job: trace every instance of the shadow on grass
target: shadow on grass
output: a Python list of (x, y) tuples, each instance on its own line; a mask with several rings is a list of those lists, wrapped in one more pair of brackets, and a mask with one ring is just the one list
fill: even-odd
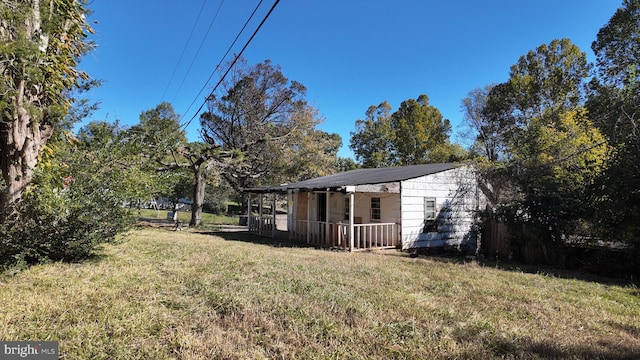
[(516, 344), (503, 340), (491, 341), (495, 354), (502, 357), (515, 355), (519, 357), (528, 358), (557, 359), (601, 359), (618, 360), (637, 359), (640, 352), (640, 348), (636, 346), (615, 341), (602, 340), (589, 345), (579, 346), (561, 346), (555, 343), (551, 340), (547, 341), (534, 341), (530, 339), (523, 339)]
[[(521, 263), (498, 260), (494, 260), (468, 256), (458, 252), (452, 251), (442, 251), (435, 250), (428, 252), (422, 252), (417, 256), (444, 263), (455, 263), (460, 264), (475, 263), (480, 266), (494, 268), (505, 271), (534, 274), (565, 279), (572, 279), (606, 285), (629, 286), (634, 287), (640, 284), (637, 279), (613, 278), (582, 271), (563, 269), (547, 265), (532, 265)], [(640, 296), (640, 291), (635, 291), (632, 295)]]
[(229, 231), (222, 228), (220, 230), (206, 231), (198, 231), (200, 234), (216, 236), (228, 241), (237, 241), (270, 246), (275, 247), (298, 248), (318, 248), (315, 246), (300, 242), (290, 240), (282, 235), (271, 237), (260, 236), (246, 231)]
[[(616, 337), (605, 337), (594, 342), (570, 345), (563, 341), (552, 338), (541, 340), (533, 339), (529, 336), (517, 337), (507, 337), (492, 331), (487, 331), (483, 328), (468, 327), (455, 330), (453, 334), (456, 340), (461, 343), (482, 343), (484, 348), (491, 352), (491, 357), (506, 358), (563, 359), (611, 359), (615, 360), (638, 359), (640, 348), (637, 343), (622, 342)], [(638, 328), (634, 326), (630, 326), (609, 322), (608, 325), (617, 330), (621, 329), (633, 337), (637, 336)]]
[[(572, 279), (608, 285), (629, 286), (637, 286), (638, 283), (628, 279), (618, 278), (612, 278), (576, 270), (571, 270), (561, 269), (543, 265), (530, 265), (518, 263), (493, 260), (471, 257), (459, 252), (434, 249), (430, 251), (410, 254), (406, 253), (407, 257), (411, 256), (413, 257), (417, 256), (440, 262), (447, 263), (467, 264), (473, 262), (481, 266), (496, 268), (505, 271), (534, 274), (545, 276), (567, 279)], [(289, 240), (286, 232), (278, 232), (275, 237), (258, 236), (245, 230), (234, 230), (230, 231), (224, 226), (212, 227), (212, 230), (199, 230), (198, 233), (209, 235), (217, 236), (228, 241), (238, 241), (277, 247), (302, 248), (312, 248), (330, 250), (329, 248), (324, 248), (298, 241)], [(636, 290), (632, 295), (640, 296), (640, 292)], [(393, 255), (397, 255), (396, 251)]]

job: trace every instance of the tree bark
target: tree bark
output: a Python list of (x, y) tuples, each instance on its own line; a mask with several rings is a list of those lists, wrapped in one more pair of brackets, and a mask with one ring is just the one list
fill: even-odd
[(204, 199), (205, 195), (206, 183), (205, 169), (202, 168), (202, 166), (198, 166), (198, 168), (194, 170), (194, 178), (195, 182), (193, 190), (193, 197), (192, 212), (189, 227), (196, 227), (200, 225), (201, 221)]
[(38, 161), (38, 156), (53, 133), (53, 126), (47, 124), (42, 121), (38, 122), (34, 120), (32, 116), (26, 108), (32, 99), (24, 99), (29, 95), (25, 95), (25, 80), (21, 80), (18, 84), (17, 94), (12, 98), (14, 109), (10, 118), (0, 122), (0, 143), (2, 147), (0, 154), (0, 166), (4, 183), (6, 187), (0, 194), (0, 221), (4, 221), (13, 211), (14, 204), (21, 198), (22, 194), (33, 178), (34, 169)]
[[(0, 73), (11, 80), (6, 84), (13, 90), (5, 94), (6, 100), (10, 105), (0, 115), (0, 166), (4, 185), (0, 192), (0, 223), (4, 223), (15, 212), (15, 205), (33, 178), (34, 169), (38, 161), (38, 157), (53, 132), (53, 126), (44, 119), (47, 113), (40, 118), (33, 115), (28, 109), (34, 108), (46, 96), (41, 85), (33, 83), (25, 62), (21, 66), (15, 64), (9, 67), (0, 64)], [(33, 0), (31, 4), (31, 12), (25, 21), (23, 30), (25, 39), (38, 45), (38, 50), (45, 54), (48, 44), (48, 36), (41, 31), (40, 0)], [(4, 41), (14, 41), (19, 37), (10, 27), (10, 23), (0, 22), (0, 38)], [(20, 58), (16, 58), (15, 63), (19, 64)]]

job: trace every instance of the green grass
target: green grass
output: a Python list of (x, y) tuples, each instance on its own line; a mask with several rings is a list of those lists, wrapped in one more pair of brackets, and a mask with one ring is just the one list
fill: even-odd
[[(225, 225), (238, 225), (238, 217), (212, 214), (202, 212), (202, 226)], [(158, 211), (150, 209), (140, 209), (140, 217), (145, 219), (162, 220), (166, 220), (167, 214), (171, 210), (162, 210)], [(191, 218), (191, 211), (178, 211), (179, 217), (185, 224), (188, 224)], [(137, 215), (139, 210), (132, 210)]]
[(116, 245), (107, 245), (102, 256), (88, 263), (38, 265), (14, 276), (0, 277), (0, 340), (58, 340), (63, 359), (341, 359), (345, 358), (448, 359), (508, 358), (631, 359), (640, 354), (640, 291), (635, 287), (506, 271), (490, 267), (426, 258), (411, 258), (399, 252), (348, 253), (306, 248), (279, 247), (251, 242), (252, 237), (240, 234), (210, 235), (161, 229), (135, 230)]

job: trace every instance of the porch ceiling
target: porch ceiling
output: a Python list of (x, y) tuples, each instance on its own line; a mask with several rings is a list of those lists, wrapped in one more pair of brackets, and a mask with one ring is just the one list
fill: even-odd
[(282, 184), (277, 186), (259, 187), (243, 190), (248, 193), (285, 193), (289, 190), (318, 191), (323, 191), (328, 189), (331, 191), (345, 191), (346, 186), (370, 185), (397, 182), (437, 173), (458, 167), (459, 165), (451, 163), (444, 163), (440, 164), (429, 164), (383, 168), (374, 168), (358, 169), (303, 181), (290, 184)]

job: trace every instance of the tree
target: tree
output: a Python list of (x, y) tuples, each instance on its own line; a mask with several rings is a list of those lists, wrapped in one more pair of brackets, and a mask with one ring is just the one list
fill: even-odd
[[(221, 172), (227, 170), (240, 154), (235, 151), (225, 151), (218, 147), (213, 147), (208, 144), (200, 142), (192, 142), (179, 150), (179, 155), (186, 160), (186, 166), (176, 161), (175, 163), (182, 167), (186, 167), (192, 174), (194, 183), (192, 195), (192, 215), (189, 225), (194, 227), (201, 225), (201, 217), (203, 209), (207, 182), (213, 179), (217, 180)], [(178, 156), (174, 155), (174, 159), (178, 159)]]
[(481, 114), (491, 137), (497, 143), (493, 146), (505, 155), (495, 157), (488, 174), (507, 182), (499, 187), (514, 190), (500, 200), (501, 208), (508, 212), (507, 218), (519, 218), (535, 227), (539, 235), (541, 251), (546, 262), (562, 262), (561, 234), (570, 234), (575, 221), (585, 216), (586, 190), (603, 168), (608, 143), (589, 118), (588, 113), (582, 105), (584, 101), (583, 86), (591, 68), (586, 61), (586, 55), (568, 40), (554, 40), (548, 45), (544, 44), (522, 56), (511, 68), (509, 81), (495, 86), (488, 93), (484, 109)]
[(185, 181), (191, 188), (190, 196), (193, 202), (189, 226), (196, 227), (200, 225), (202, 214), (207, 181), (216, 169), (215, 165), (222, 166), (229, 157), (216, 148), (211, 147), (201, 142), (193, 142), (187, 143), (185, 132), (181, 129), (180, 117), (174, 110), (171, 104), (164, 102), (152, 109), (143, 111), (140, 116), (140, 123), (128, 129), (129, 141), (133, 143), (144, 158), (143, 162), (148, 164), (148, 170), (164, 175), (163, 182), (158, 189), (168, 193), (182, 194)]
[(134, 125), (128, 130), (131, 139), (135, 139), (136, 142), (147, 148), (146, 153), (154, 158), (166, 156), (165, 152), (169, 149), (176, 149), (184, 145), (187, 141), (185, 131), (181, 129), (180, 121), (180, 117), (175, 111), (172, 105), (167, 102), (162, 102), (154, 108), (142, 112), (139, 117), (139, 124)]
[(636, 251), (640, 251), (640, 244), (638, 240), (640, 232), (640, 186), (640, 130), (640, 74), (638, 70), (640, 59), (640, 0), (624, 0), (621, 8), (616, 11), (607, 24), (600, 29), (592, 45), (592, 49), (596, 55), (597, 75), (589, 84), (590, 93), (587, 106), (595, 123), (604, 134), (611, 145), (607, 169), (602, 175), (594, 187), (595, 199), (594, 207), (598, 207), (595, 218), (599, 223), (601, 232), (606, 235), (615, 232), (617, 240), (626, 242), (636, 247)]
[(391, 107), (386, 101), (377, 106), (370, 106), (366, 113), (366, 119), (356, 121), (356, 131), (351, 133), (350, 147), (354, 152), (357, 160), (361, 161), (364, 167), (383, 167), (430, 163), (458, 161), (466, 157), (466, 152), (461, 146), (449, 143), (449, 134), (451, 130), (451, 126), (448, 120), (444, 118), (438, 109), (430, 105), (426, 95), (421, 95), (416, 99), (404, 100), (396, 112), (390, 114)]
[(463, 112), (463, 119), (469, 130), (469, 136), (473, 138), (474, 143), (472, 147), (472, 152), (476, 153), (483, 157), (489, 161), (496, 161), (504, 156), (504, 148), (500, 137), (501, 129), (497, 121), (491, 121), (485, 113), (487, 106), (489, 95), (495, 85), (491, 84), (482, 88), (477, 88), (469, 92), (466, 98), (462, 100), (461, 108)]
[(607, 85), (612, 85), (622, 90), (631, 82), (637, 81), (639, 77), (638, 70), (638, 59), (640, 59), (640, 24), (638, 20), (640, 16), (640, 0), (623, 0), (623, 4), (614, 14), (606, 25), (599, 30), (597, 38), (592, 44), (592, 49), (596, 57), (596, 63), (598, 71), (598, 80)]
[(80, 138), (73, 137), (69, 132), (56, 130), (53, 136), (42, 153), (31, 184), (15, 207), (19, 217), (9, 219), (0, 225), (0, 264), (31, 264), (44, 261), (75, 261), (87, 258), (102, 243), (113, 241), (118, 234), (128, 229), (133, 222), (133, 215), (122, 205), (128, 200), (149, 198), (157, 188), (157, 177), (140, 159), (139, 153), (133, 152), (124, 132), (115, 125), (95, 120), (79, 130)]
[(0, 101), (0, 165), (4, 187), (0, 197), (1, 219), (6, 219), (15, 209), (15, 205), (32, 180), (39, 157), (57, 125), (61, 123), (70, 108), (71, 99), (64, 94), (79, 85), (79, 80), (89, 78), (86, 74), (76, 69), (79, 58), (91, 49), (91, 43), (86, 40), (91, 30), (86, 21), (84, 4), (76, 0), (35, 0), (29, 1), (5, 0), (0, 3), (0, 72), (2, 76), (0, 91), (3, 95)]
[(451, 130), (449, 119), (444, 119), (440, 111), (435, 107), (430, 105), (428, 97), (424, 94), (415, 99), (411, 99), (403, 101), (396, 112), (391, 115), (391, 125), (394, 130), (393, 145), (395, 156), (395, 165), (408, 165), (448, 161), (445, 150), (442, 154), (442, 146), (449, 143), (449, 134)]
[(337, 164), (336, 166), (337, 172), (344, 172), (357, 169), (361, 166), (353, 159), (349, 157), (338, 157)]
[(119, 135), (124, 130), (120, 127), (118, 122), (112, 123), (104, 121), (92, 121), (81, 128), (78, 132), (76, 136), (85, 149), (97, 149), (108, 146), (112, 142), (116, 141)]
[(320, 122), (317, 111), (305, 101), (306, 89), (301, 83), (288, 80), (283, 74), (279, 66), (273, 66), (269, 60), (252, 66), (248, 66), (243, 62), (233, 69), (231, 80), (222, 82), (221, 94), (211, 94), (207, 99), (208, 111), (201, 115), (202, 135), (206, 143), (226, 154), (235, 152), (239, 155), (229, 167), (221, 171), (221, 175), (238, 194), (245, 188), (273, 182), (288, 182), (331, 171), (335, 163), (339, 137), (317, 130), (316, 127)]
[(328, 175), (336, 171), (336, 166), (337, 154), (342, 142), (341, 138), (338, 134), (325, 132), (317, 129), (312, 128), (298, 134), (295, 129), (293, 134), (289, 137), (287, 145), (283, 148), (282, 165), (283, 170), (280, 175), (273, 174), (271, 181), (277, 183), (288, 182), (296, 180), (303, 180)]
[(393, 150), (393, 132), (391, 124), (391, 106), (385, 101), (376, 106), (372, 105), (366, 110), (366, 119), (357, 119), (355, 125), (356, 131), (351, 133), (350, 147), (354, 152), (356, 160), (362, 163), (365, 168), (393, 166), (395, 157)]

